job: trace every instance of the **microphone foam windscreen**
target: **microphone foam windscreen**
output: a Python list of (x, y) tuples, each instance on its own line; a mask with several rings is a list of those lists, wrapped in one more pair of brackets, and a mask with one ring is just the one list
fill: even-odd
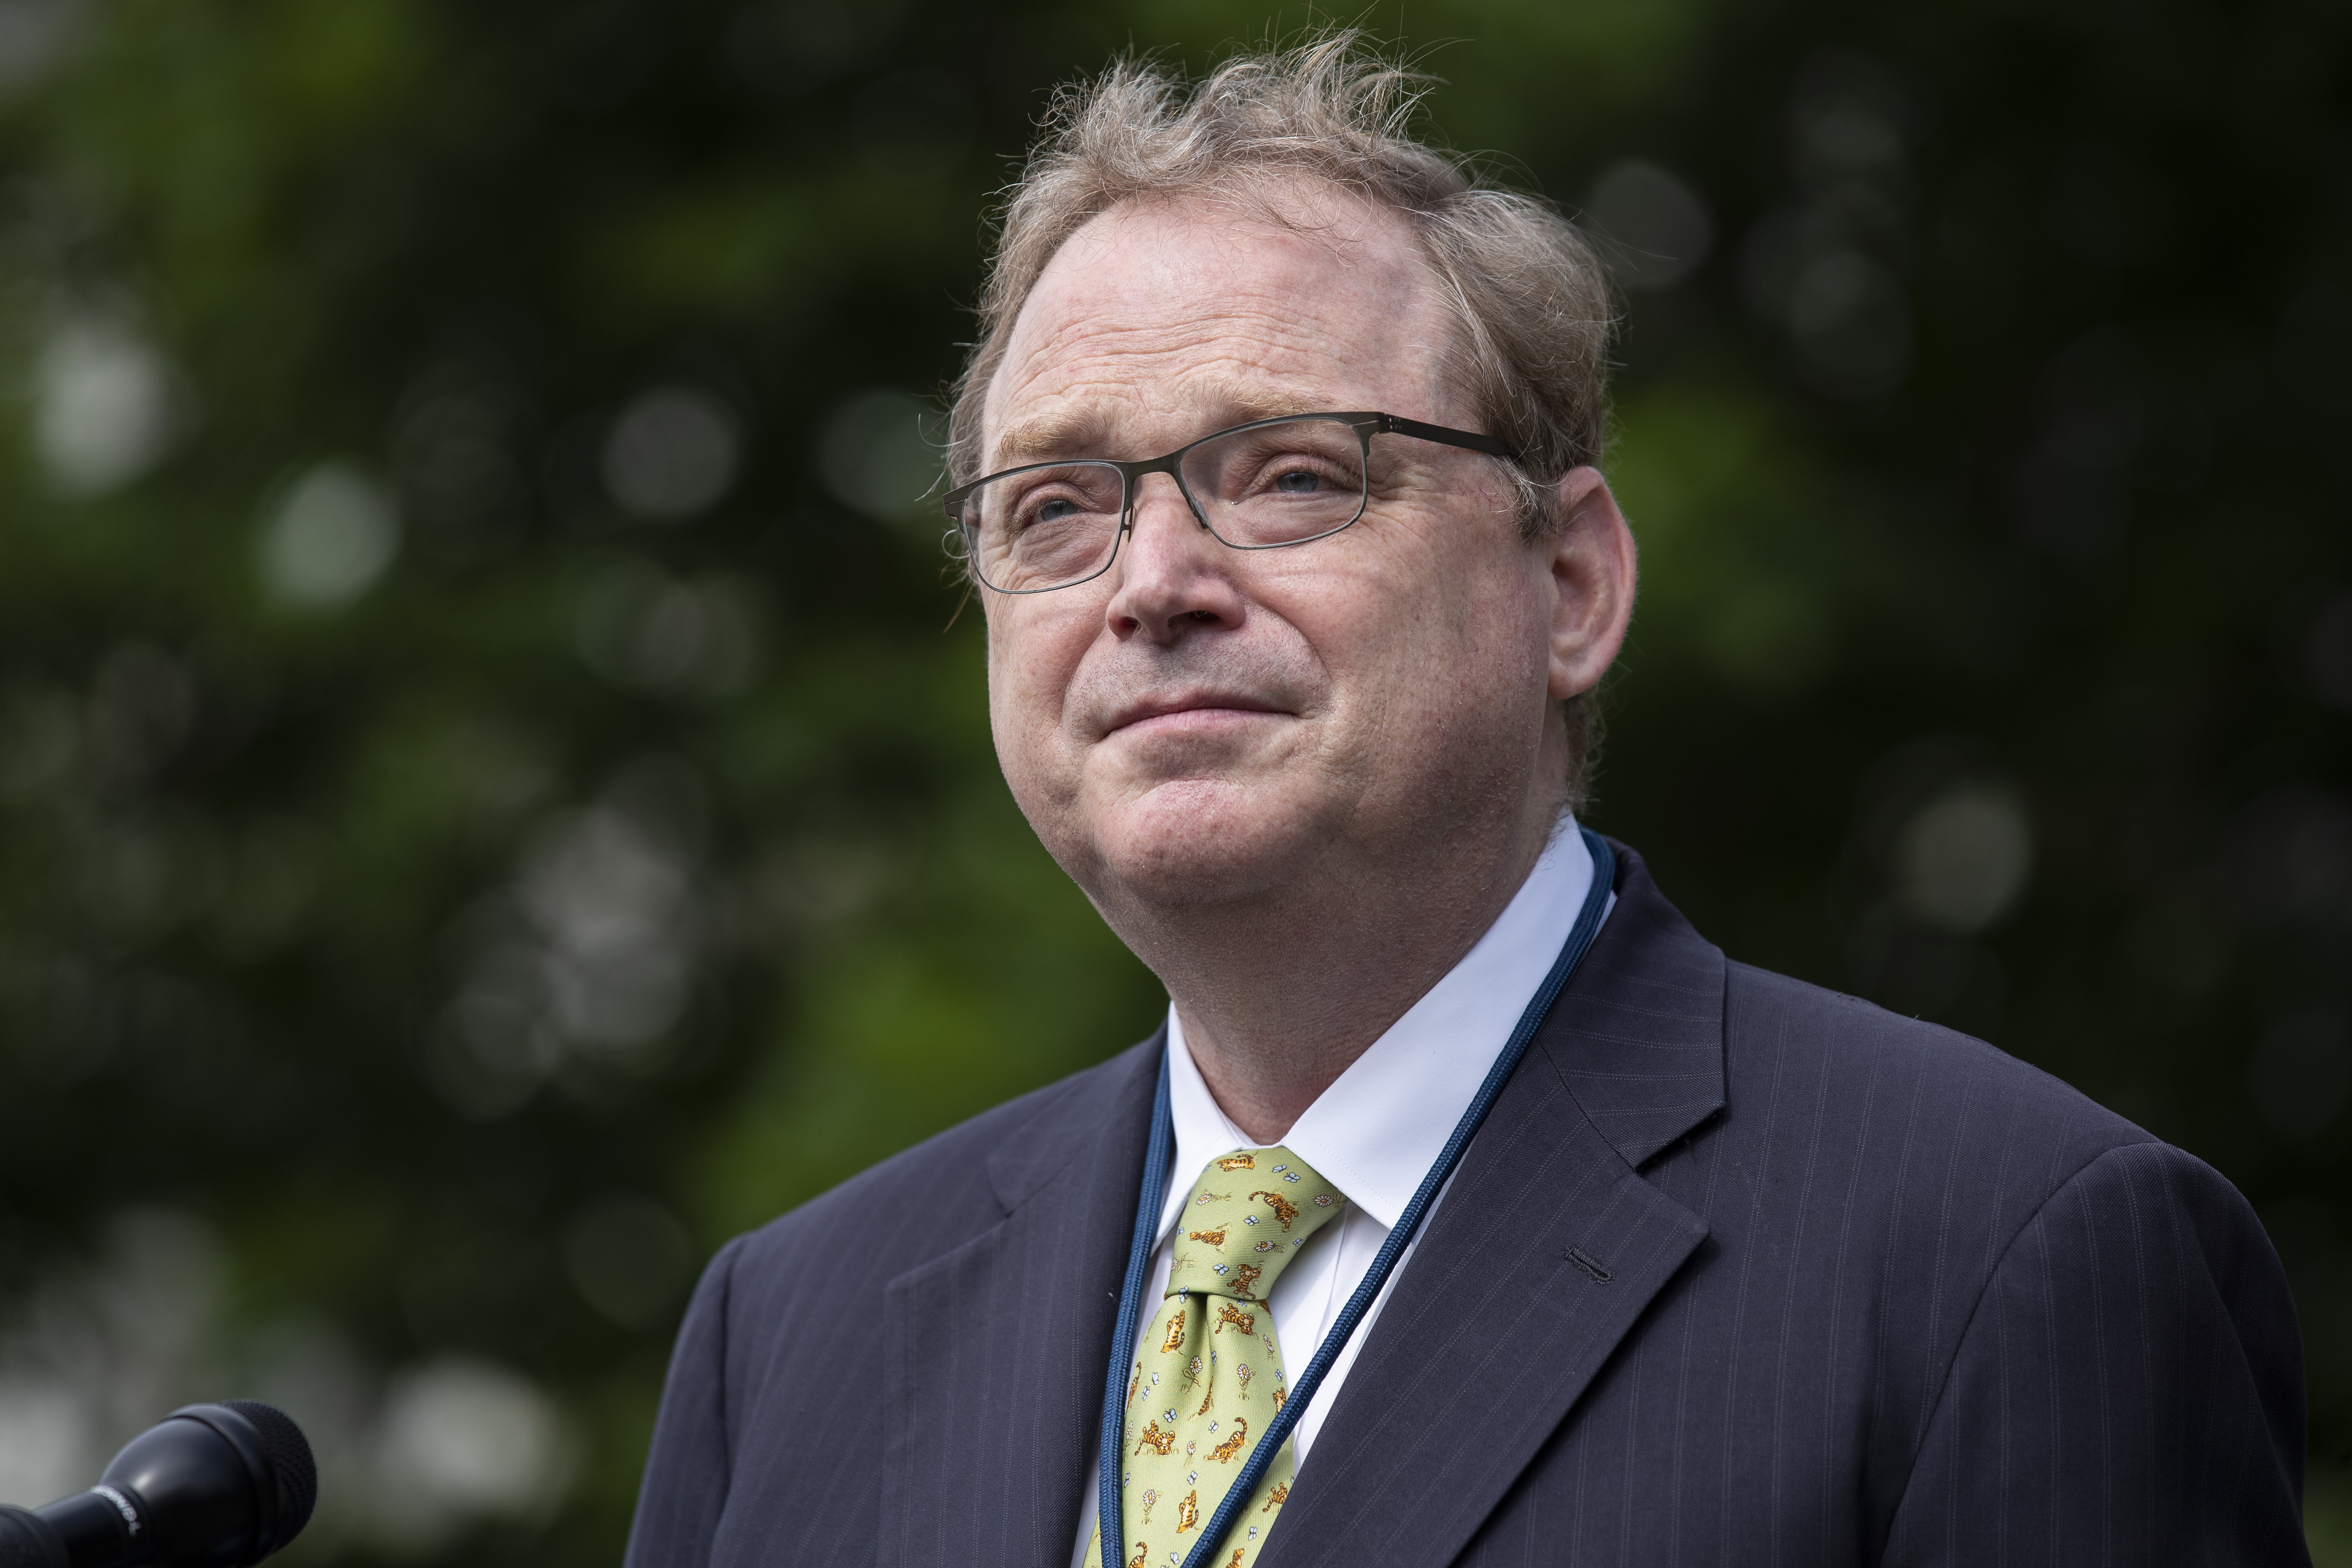
[(294, 1538), (306, 1526), (317, 1501), (318, 1481), (315, 1462), (309, 1444), (296, 1422), (274, 1406), (260, 1401), (239, 1399), (222, 1402), (246, 1418), (258, 1433), (277, 1473), (289, 1513), (283, 1522), (280, 1544)]

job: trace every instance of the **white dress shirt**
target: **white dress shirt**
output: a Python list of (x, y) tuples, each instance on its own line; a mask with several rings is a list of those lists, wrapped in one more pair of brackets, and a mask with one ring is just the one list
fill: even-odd
[[(1564, 945), (1591, 883), (1593, 858), (1571, 819), (1560, 829), (1503, 913), (1463, 958), (1309, 1106), (1280, 1142), (1349, 1198), (1349, 1207), (1297, 1252), (1266, 1297), (1286, 1377), (1295, 1377), (1313, 1357), (1454, 1131)], [(1147, 1318), (1162, 1297), (1171, 1268), (1172, 1237), (1186, 1198), (1210, 1161), (1240, 1149), (1260, 1148), (1225, 1117), (1198, 1070), (1172, 1004), (1167, 1024), (1174, 1150), (1145, 1298)], [(1414, 1252), (1410, 1245), (1293, 1429), (1294, 1458), (1302, 1465), (1364, 1341)], [(1098, 1513), (1098, 1462), (1089, 1467), (1073, 1564), (1082, 1563)]]

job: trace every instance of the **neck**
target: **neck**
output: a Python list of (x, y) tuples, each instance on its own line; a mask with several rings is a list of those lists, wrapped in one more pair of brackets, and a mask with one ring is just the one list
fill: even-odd
[(1229, 1119), (1259, 1145), (1277, 1143), (1314, 1101), (1468, 952), (1509, 904), (1543, 852), (1557, 816), (1550, 810), (1508, 825), (1479, 845), (1451, 838), (1439, 854), (1381, 856), (1371, 874), (1335, 867), (1322, 875), (1283, 879), (1280, 888), (1245, 901), (1170, 911), (1129, 910), (1119, 932), (1166, 984), (1202, 1079)]

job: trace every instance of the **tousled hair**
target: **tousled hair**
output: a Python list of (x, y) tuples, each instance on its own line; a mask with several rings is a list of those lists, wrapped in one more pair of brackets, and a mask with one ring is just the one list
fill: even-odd
[[(1335, 30), (1292, 47), (1235, 54), (1194, 84), (1180, 82), (1146, 59), (1122, 59), (1093, 80), (1057, 90), (1024, 168), (1004, 201), (978, 309), (980, 335), (953, 389), (947, 458), (950, 485), (979, 478), (983, 454), (983, 405), (1019, 312), (1053, 256), (1087, 221), (1129, 201), (1171, 200), (1240, 205), (1265, 222), (1290, 223), (1280, 187), (1307, 181), (1334, 187), (1402, 219), (1414, 237), (1459, 330), (1449, 367), (1486, 431), (1509, 443), (1522, 530), (1532, 542), (1556, 528), (1551, 486), (1573, 468), (1600, 461), (1605, 433), (1606, 352), (1613, 319), (1606, 275), (1597, 255), (1568, 220), (1542, 200), (1487, 183), (1463, 160), (1408, 133), (1427, 79), (1370, 52), (1356, 30)], [(1590, 692), (1564, 702), (1570, 760), (1567, 804), (1582, 805), (1600, 724)]]

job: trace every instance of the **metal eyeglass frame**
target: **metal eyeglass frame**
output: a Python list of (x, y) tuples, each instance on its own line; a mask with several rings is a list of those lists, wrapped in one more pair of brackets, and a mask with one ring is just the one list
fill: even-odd
[[(1518, 454), (1506, 443), (1494, 437), (1449, 428), (1376, 411), (1297, 413), (1253, 421), (1214, 431), (1157, 458), (1131, 461), (1100, 458), (1071, 458), (1024, 465), (990, 474), (950, 491), (942, 500), (952, 536), (962, 543), (961, 556), (968, 563), (972, 558), (961, 515), (963, 501), (984, 485), (1026, 472), (1083, 464), (1113, 468), (1122, 476), (1119, 522), (1110, 550), (1099, 567), (1086, 576), (1038, 588), (1005, 589), (987, 583), (973, 565), (971, 577), (992, 592), (1009, 595), (1049, 593), (1083, 584), (1106, 574), (1115, 563), (1124, 540), (1132, 533), (1137, 483), (1151, 472), (1169, 475), (1200, 527), (1229, 548), (1255, 551), (1287, 548), (1326, 538), (1355, 525), (1370, 503), (1370, 440), (1377, 434), (1396, 434), (1515, 461)], [(1186, 483), (1180, 465), (1187, 454), (1202, 446), (1254, 429), (1307, 422), (1338, 422), (1351, 427), (1359, 437), (1363, 479), (1357, 508), (1345, 522), (1300, 539), (1261, 544), (1237, 543), (1217, 533)]]

